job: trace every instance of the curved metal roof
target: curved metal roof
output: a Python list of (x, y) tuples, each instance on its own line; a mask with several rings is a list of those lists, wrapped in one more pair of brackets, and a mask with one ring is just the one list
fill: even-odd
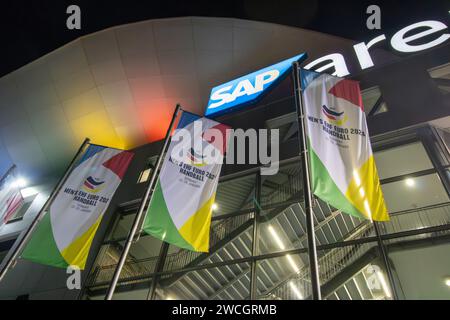
[(189, 17), (146, 21), (111, 28), (80, 38), (5, 76), (0, 79), (0, 174), (12, 163), (17, 165), (21, 174), (33, 184), (61, 172), (85, 137), (90, 137), (93, 143), (128, 149), (163, 138), (176, 102), (181, 103), (186, 110), (202, 114), (211, 88), (221, 83), (304, 51), (312, 58), (352, 46), (349, 40), (312, 31), (268, 23), (225, 18), (209, 18)]

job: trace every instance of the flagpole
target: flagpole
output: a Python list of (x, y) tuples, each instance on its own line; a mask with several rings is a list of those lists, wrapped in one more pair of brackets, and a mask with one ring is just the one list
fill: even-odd
[(305, 116), (300, 74), (299, 62), (293, 62), (292, 66), (293, 68), (294, 92), (297, 116), (298, 130), (298, 136), (301, 161), (303, 176), (303, 192), (305, 204), (308, 250), (311, 276), (312, 296), (313, 300), (321, 300), (321, 295), (320, 282), (318, 268), (317, 252), (315, 239), (314, 220), (312, 206), (312, 196), (310, 182), (310, 178), (308, 152), (306, 139)]
[(158, 175), (157, 173), (160, 168), (164, 154), (169, 144), (170, 139), (172, 130), (174, 128), (175, 122), (179, 112), (181, 109), (181, 105), (177, 104), (164, 140), (164, 144), (163, 145), (156, 164), (153, 170), (151, 178), (147, 186), (147, 188), (136, 215), (133, 224), (126, 241), (124, 248), (122, 252), (118, 263), (115, 269), (114, 273), (113, 278), (108, 289), (107, 295), (105, 296), (105, 300), (111, 300), (115, 291), (121, 272), (123, 268), (130, 249), (137, 231), (140, 225), (140, 222), (143, 215), (148, 200), (153, 188), (154, 188), (154, 184)]
[(380, 232), (377, 221), (373, 221), (373, 223), (377, 239), (378, 245), (388, 277), (388, 278), (392, 292), (393, 298), (398, 301), (398, 297), (397, 292), (395, 287), (394, 278), (391, 267), (388, 260), (386, 251)]
[(75, 165), (78, 158), (84, 151), (85, 147), (89, 144), (90, 140), (89, 138), (86, 138), (80, 147), (63, 175), (45, 203), (28, 228), (25, 233), (21, 238), (19, 243), (13, 253), (9, 257), (0, 272), (0, 282), (6, 274), (14, 265), (19, 255), (25, 246), (28, 242), (34, 230), (45, 214), (48, 208), (66, 181)]
[(0, 179), (0, 184), (11, 174), (16, 167), (16, 166), (17, 165), (13, 164)]

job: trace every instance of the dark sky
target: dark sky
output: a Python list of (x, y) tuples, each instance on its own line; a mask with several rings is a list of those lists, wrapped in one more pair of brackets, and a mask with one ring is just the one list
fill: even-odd
[[(184, 0), (129, 0), (123, 1), (101, 0), (76, 1), (58, 0), (2, 0), (0, 35), (5, 45), (1, 50), (0, 76), (8, 73), (82, 35), (91, 33), (109, 27), (131, 22), (155, 18), (190, 16), (207, 16), (230, 17), (271, 22), (311, 29), (356, 40), (365, 40), (381, 33), (391, 34), (400, 28), (414, 22), (429, 19), (437, 19), (445, 22), (449, 20), (450, 0), (392, 0), (388, 1), (344, 0), (225, 0), (194, 1)], [(382, 30), (371, 31), (366, 28), (366, 7), (371, 4), (378, 4), (382, 10)], [(82, 13), (82, 31), (75, 31), (66, 29), (66, 8), (71, 4), (80, 5)]]

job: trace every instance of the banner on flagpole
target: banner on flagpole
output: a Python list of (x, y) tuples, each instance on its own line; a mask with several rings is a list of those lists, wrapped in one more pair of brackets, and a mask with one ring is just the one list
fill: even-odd
[(209, 238), (212, 209), (215, 199), (219, 177), (227, 144), (226, 126), (215, 121), (185, 112), (183, 113), (165, 157), (151, 202), (148, 208), (146, 218), (143, 224), (143, 231), (161, 240), (192, 251), (205, 252), (209, 251)]
[(90, 145), (69, 176), (40, 222), (22, 253), (22, 258), (46, 265), (64, 268), (71, 266), (76, 266), (80, 269), (84, 269), (91, 244), (102, 219), (103, 215), (120, 183), (133, 157), (133, 153), (125, 151), (94, 145)]
[(361, 218), (378, 221), (385, 221), (389, 219), (372, 151), (362, 99), (358, 82), (302, 69), (302, 82), (303, 96), (306, 120), (308, 148), (310, 158), (312, 191), (319, 198), (345, 213)]

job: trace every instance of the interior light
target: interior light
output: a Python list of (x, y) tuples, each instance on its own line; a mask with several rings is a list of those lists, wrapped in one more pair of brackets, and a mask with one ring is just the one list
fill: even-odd
[(445, 285), (449, 287), (450, 287), (450, 277), (446, 277), (444, 280)]
[(218, 210), (218, 206), (217, 203), (213, 203), (212, 208), (213, 211), (217, 211)]
[[(285, 247), (281, 239), (271, 224), (270, 226), (269, 224), (268, 229), (272, 237), (273, 238), (280, 249), (284, 251)], [(298, 267), (294, 261), (291, 255), (287, 254), (286, 257), (289, 263), (293, 270), (297, 273), (299, 272), (299, 268)]]
[(20, 191), (23, 198), (27, 198), (28, 197), (33, 196), (39, 193), (39, 191), (34, 187), (30, 187), (22, 189)]
[(413, 187), (415, 185), (415, 181), (411, 178), (407, 178), (405, 181), (405, 184), (409, 187)]
[(385, 293), (385, 295), (389, 298), (393, 297), (392, 296), (388, 285), (382, 272), (378, 270), (376, 273), (383, 289)]
[(295, 294), (297, 297), (297, 298), (302, 300), (303, 298), (303, 297), (297, 286), (295, 285), (293, 281), (290, 281), (289, 284), (292, 290)]
[(268, 229), (275, 241), (278, 246), (282, 251), (283, 249), (284, 251), (285, 247), (283, 243), (275, 230), (270, 224), (268, 227)]
[(166, 300), (175, 300), (172, 296), (168, 295), (166, 296)]
[(18, 188), (22, 188), (26, 187), (27, 183), (28, 182), (24, 179), (22, 178), (18, 178), (13, 182), (13, 186)]
[(286, 257), (289, 263), (294, 271), (294, 272), (298, 273), (299, 272), (299, 268), (298, 267), (294, 261), (291, 255), (287, 254), (289, 255), (286, 255)]

